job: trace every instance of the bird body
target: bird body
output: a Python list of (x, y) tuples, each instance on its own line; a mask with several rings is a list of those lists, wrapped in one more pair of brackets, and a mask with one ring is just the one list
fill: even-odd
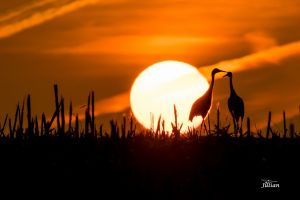
[(221, 70), (216, 68), (211, 72), (212, 80), (208, 90), (207, 89), (206, 93), (196, 100), (193, 104), (190, 112), (189, 119), (191, 121), (193, 121), (193, 118), (197, 116), (201, 116), (204, 120), (205, 119), (211, 107), (212, 101), (212, 95), (214, 83), (214, 77), (216, 73), (223, 72), (225, 72)]
[(193, 104), (190, 112), (189, 119), (191, 122), (195, 116), (201, 116), (203, 119), (207, 117), (206, 116), (211, 106), (212, 98), (212, 94), (213, 84), (211, 84), (209, 88), (204, 95), (197, 99)]
[[(228, 99), (228, 108), (231, 114), (233, 119), (235, 131), (242, 127), (242, 124), (244, 116), (244, 102), (242, 98), (238, 96), (235, 90), (234, 89), (232, 79), (232, 74), (233, 73), (229, 72), (223, 77), (228, 76), (230, 79), (230, 96)], [(239, 121), (241, 121), (240, 127), (239, 125)]]
[(244, 103), (242, 99), (237, 95), (235, 96), (231, 95), (228, 99), (228, 107), (230, 112), (232, 116), (236, 121), (243, 120), (244, 116)]

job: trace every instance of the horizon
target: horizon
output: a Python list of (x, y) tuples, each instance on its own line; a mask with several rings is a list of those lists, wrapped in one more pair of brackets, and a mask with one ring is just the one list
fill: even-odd
[[(292, 119), (289, 123), (300, 123), (295, 117), (299, 115), (300, 95), (296, 91), (300, 82), (298, 76), (300, 60), (300, 44), (299, 31), (296, 25), (299, 18), (300, 1), (263, 1), (247, 3), (238, 1), (228, 2), (218, 0), (208, 3), (200, 3), (196, 1), (155, 2), (123, 1), (103, 2), (98, 0), (64, 1), (51, 0), (45, 1), (32, 0), (24, 2), (16, 1), (4, 1), (0, 3), (0, 44), (1, 74), (0, 87), (3, 95), (0, 106), (0, 120), (4, 118), (6, 113), (13, 116), (17, 104), (28, 94), (32, 95), (33, 112), (40, 116), (42, 112), (50, 115), (55, 108), (52, 87), (56, 82), (67, 103), (71, 100), (76, 108), (86, 103), (86, 97), (91, 90), (95, 91), (96, 107), (100, 119), (109, 120), (106, 116), (117, 118), (130, 111), (129, 98), (129, 91), (136, 77), (149, 66), (162, 60), (176, 60), (188, 63), (196, 67), (209, 79), (208, 73), (214, 66), (233, 72), (236, 92), (245, 100), (246, 117), (250, 117), (252, 127), (262, 128), (266, 126), (268, 111), (272, 112), (272, 125), (282, 122), (282, 113), (284, 109), (288, 119)], [(227, 107), (228, 89), (228, 80), (218, 79), (215, 86), (212, 116), (218, 103), (224, 119), (231, 118)]]

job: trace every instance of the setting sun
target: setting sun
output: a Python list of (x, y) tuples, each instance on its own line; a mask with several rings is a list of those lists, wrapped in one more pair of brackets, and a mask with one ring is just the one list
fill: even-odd
[(189, 113), (192, 105), (195, 100), (205, 93), (209, 86), (208, 82), (202, 74), (193, 66), (183, 62), (175, 61), (163, 61), (150, 66), (141, 73), (136, 79), (131, 89), (130, 98), (131, 106), (133, 113), (139, 122), (146, 128), (156, 128), (158, 119), (160, 115), (165, 122), (166, 131), (172, 132), (171, 122), (174, 121), (173, 105), (176, 105), (178, 117), (178, 123), (183, 123), (182, 131), (186, 131), (189, 126), (198, 126), (201, 122), (201, 117), (195, 118), (194, 117), (193, 124), (188, 121)]

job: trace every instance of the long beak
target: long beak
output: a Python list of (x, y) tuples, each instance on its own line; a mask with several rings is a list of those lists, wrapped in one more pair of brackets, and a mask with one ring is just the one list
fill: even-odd
[(223, 77), (223, 78), (229, 76), (227, 72)]

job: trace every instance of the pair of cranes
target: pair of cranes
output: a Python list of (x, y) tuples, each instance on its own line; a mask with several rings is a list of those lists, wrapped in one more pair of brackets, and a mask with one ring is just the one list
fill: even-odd
[[(234, 128), (234, 132), (241, 131), (243, 119), (244, 117), (244, 103), (241, 97), (238, 96), (234, 89), (232, 79), (232, 73), (228, 71), (224, 77), (229, 77), (230, 81), (230, 96), (228, 99), (228, 107), (233, 119)], [(212, 93), (213, 91), (215, 74), (222, 72), (227, 72), (216, 68), (212, 71), (211, 75), (212, 77), (211, 82), (209, 88), (204, 95), (197, 99), (193, 104), (190, 112), (189, 119), (191, 122), (195, 116), (200, 116), (203, 118), (203, 123), (211, 107), (212, 101)], [(239, 125), (239, 121), (241, 121), (240, 123)]]

